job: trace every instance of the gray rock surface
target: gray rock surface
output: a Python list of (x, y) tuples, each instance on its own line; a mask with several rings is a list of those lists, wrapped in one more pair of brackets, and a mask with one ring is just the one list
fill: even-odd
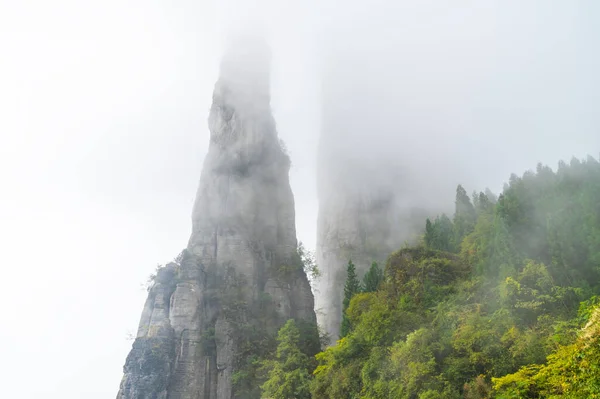
[(267, 45), (250, 39), (233, 45), (222, 61), (220, 77), (215, 87), (209, 119), (210, 141), (192, 214), (192, 234), (179, 264), (171, 264), (161, 270), (149, 292), (133, 348), (127, 359), (118, 399), (226, 399), (240, 397), (233, 382), (234, 373), (243, 366), (248, 350), (254, 350), (248, 331), (257, 331), (272, 335), (289, 317), (316, 324), (313, 298), (307, 277), (298, 261), (295, 227), (294, 200), (289, 183), (290, 160), (280, 145), (270, 107), (269, 56)]

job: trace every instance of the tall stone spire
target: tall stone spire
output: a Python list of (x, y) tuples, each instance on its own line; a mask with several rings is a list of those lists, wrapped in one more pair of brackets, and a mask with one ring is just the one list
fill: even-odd
[(316, 261), (322, 276), (316, 281), (315, 302), (319, 325), (332, 337), (332, 342), (339, 337), (342, 318), (342, 307), (347, 266), (350, 259), (354, 263), (360, 278), (375, 260), (383, 268), (388, 255), (411, 237), (411, 233), (420, 230), (411, 225), (413, 218), (421, 224), (424, 217), (412, 218), (414, 199), (410, 180), (405, 169), (398, 167), (398, 158), (390, 149), (390, 140), (386, 135), (388, 127), (378, 124), (377, 115), (364, 113), (381, 102), (365, 79), (369, 69), (353, 58), (346, 59), (332, 47), (324, 61), (322, 96), (322, 122), (317, 164), (319, 210), (317, 228)]
[(209, 119), (210, 145), (204, 164), (192, 214), (192, 234), (179, 262), (168, 265), (159, 272), (149, 292), (137, 336), (124, 368), (124, 375), (117, 399), (230, 399), (258, 391), (251, 378), (233, 380), (234, 374), (252, 366), (245, 361), (252, 355), (264, 350), (280, 326), (290, 317), (316, 327), (309, 332), (318, 340), (312, 292), (298, 255), (295, 227), (294, 201), (289, 182), (290, 161), (280, 145), (270, 106), (269, 79), (269, 50), (265, 42), (254, 37), (241, 37), (232, 42), (221, 63), (220, 77), (215, 87)]

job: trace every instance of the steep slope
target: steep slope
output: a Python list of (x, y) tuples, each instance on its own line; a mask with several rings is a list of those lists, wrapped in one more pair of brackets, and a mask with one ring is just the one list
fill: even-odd
[[(292, 318), (314, 326), (316, 322), (312, 292), (296, 250), (294, 202), (288, 178), (290, 162), (280, 145), (270, 107), (269, 80), (269, 54), (266, 44), (254, 39), (240, 39), (233, 44), (222, 61), (219, 80), (216, 84), (209, 118), (210, 142), (192, 215), (193, 229), (187, 248), (178, 264), (171, 264), (159, 271), (143, 311), (137, 336), (126, 362), (118, 399), (225, 399), (256, 396), (256, 385), (248, 359), (275, 348), (271, 337), (286, 320)], [(307, 330), (318, 339), (315, 329)]]

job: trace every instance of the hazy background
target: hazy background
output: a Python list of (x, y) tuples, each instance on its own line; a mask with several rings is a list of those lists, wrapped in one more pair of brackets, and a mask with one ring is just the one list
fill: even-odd
[(273, 109), (281, 137), (287, 142), (292, 158), (291, 178), (296, 201), (299, 238), (314, 248), (317, 207), (315, 165), (320, 125), (340, 142), (340, 152), (357, 160), (371, 159), (405, 167), (397, 174), (418, 191), (422, 189), (441, 202), (452, 200), (455, 183), (462, 182), (469, 191), (489, 186), (497, 192), (510, 172), (522, 172), (540, 160), (555, 166), (558, 159), (600, 153), (599, 76), (600, 3), (593, 1), (464, 1), (449, 3), (438, 1), (344, 1), (262, 2), (181, 0), (133, 1), (0, 1), (0, 254), (2, 262), (2, 324), (0, 342), (4, 396), (14, 398), (102, 399), (116, 396), (125, 358), (131, 345), (126, 335), (136, 329), (146, 293), (139, 287), (158, 264), (172, 259), (188, 242), (192, 204), (208, 139), (207, 116), (226, 31), (243, 25), (248, 16), (265, 24), (273, 49)]
[[(453, 2), (451, 6), (439, 1), (373, 1), (370, 7), (350, 6), (329, 25), (319, 47), (323, 69), (323, 145), (326, 149), (323, 164), (328, 169), (340, 165), (340, 175), (349, 174), (356, 185), (389, 184), (390, 178), (401, 195), (412, 198), (412, 205), (438, 206), (441, 202), (452, 206), (456, 184), (461, 183), (470, 191), (488, 186), (498, 193), (511, 171), (521, 173), (541, 161), (556, 167), (557, 159), (600, 154), (600, 78), (598, 72), (600, 57), (596, 49), (600, 42), (600, 5), (589, 2), (532, 1), (522, 2), (465, 1)], [(348, 171), (349, 167), (363, 168), (365, 163), (369, 165), (368, 178), (359, 178), (360, 171)]]

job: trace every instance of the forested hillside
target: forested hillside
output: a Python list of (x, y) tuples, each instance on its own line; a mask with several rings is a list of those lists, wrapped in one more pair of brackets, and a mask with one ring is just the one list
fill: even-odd
[(498, 198), (490, 192), (469, 195), (460, 185), (457, 190), (455, 214), (424, 221), (423, 241), (417, 246), (402, 248), (390, 255), (382, 271), (375, 263), (361, 284), (350, 261), (344, 308), (343, 338), (316, 356), (316, 362), (309, 361), (293, 349), (298, 336), (292, 323), (280, 332), (281, 351), (267, 365), (264, 397), (275, 398), (387, 399), (482, 398), (600, 398), (600, 313), (598, 309), (600, 288), (600, 163), (591, 157), (584, 161), (573, 159), (569, 165), (561, 162), (556, 172), (542, 165), (520, 177), (513, 175)]

